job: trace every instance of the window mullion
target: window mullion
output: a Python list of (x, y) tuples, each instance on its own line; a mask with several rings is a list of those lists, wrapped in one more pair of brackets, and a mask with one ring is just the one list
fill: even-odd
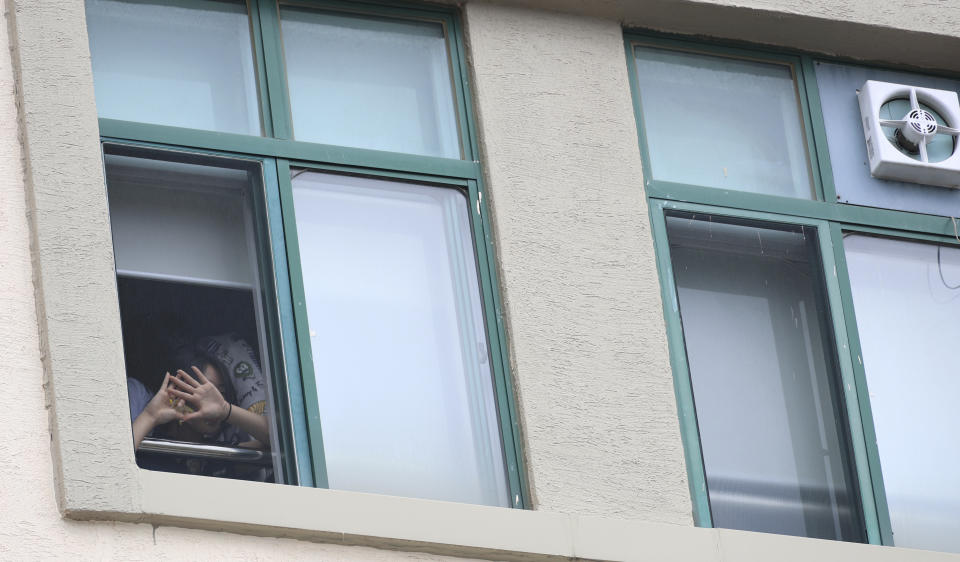
[(825, 126), (813, 59), (808, 55), (802, 55), (799, 67), (799, 77), (804, 96), (809, 117), (808, 137), (812, 142), (810, 153), (812, 166), (820, 189), (820, 195), (823, 201), (830, 203), (837, 202), (837, 197), (832, 168), (830, 161)]
[(270, 108), (270, 100), (264, 55), (262, 29), (260, 15), (260, 0), (247, 0), (248, 11), (250, 15), (251, 37), (255, 62), (261, 119), (264, 137), (270, 137), (274, 136), (273, 119)]
[[(284, 476), (282, 482), (288, 484), (298, 484), (303, 477), (308, 482), (313, 481), (311, 477), (298, 468), (294, 428), (296, 424), (289, 400), (290, 392), (286, 365), (290, 363), (283, 360), (282, 316), (274, 270), (278, 264), (277, 253), (271, 243), (274, 238), (271, 228), (270, 215), (276, 192), (276, 165), (273, 159), (263, 158), (261, 172), (261, 191), (252, 195), (251, 247), (256, 247), (256, 252), (272, 262), (270, 267), (265, 263), (259, 272), (261, 292), (253, 295), (262, 310), (264, 339), (270, 352), (261, 354), (261, 364), (269, 364), (272, 377), (271, 385), (274, 390), (271, 396), (275, 414), (274, 425), (281, 448), (286, 454), (281, 455)], [(292, 365), (293, 372), (298, 373), (297, 367)]]
[(292, 139), (293, 135), (288, 90), (285, 71), (278, 4), (275, 0), (251, 0), (252, 4), (257, 6), (257, 13), (262, 41), (262, 62), (265, 73), (270, 119), (272, 123), (273, 137), (280, 139)]
[(469, 181), (469, 197), (474, 224), (472, 229), (474, 245), (477, 257), (486, 328), (486, 337), (489, 347), (488, 356), (492, 358), (495, 390), (500, 421), (500, 431), (506, 460), (507, 476), (511, 497), (511, 505), (516, 508), (532, 507), (530, 500), (525, 468), (523, 463), (522, 440), (519, 421), (514, 414), (517, 410), (509, 374), (509, 361), (503, 322), (503, 309), (499, 297), (500, 292), (496, 272), (496, 266), (490, 242), (492, 238), (491, 229), (482, 195), (482, 181)]
[(310, 440), (310, 447), (315, 487), (329, 488), (327, 474), (319, 409), (315, 370), (311, 346), (304, 287), (295, 215), (289, 162), (281, 159), (277, 161), (279, 192), (284, 237), (286, 242), (286, 258), (289, 270), (289, 284), (292, 301), (293, 318), (296, 328), (296, 344), (299, 355), (303, 397)]
[(270, 280), (275, 289), (275, 302), (278, 314), (278, 334), (273, 337), (281, 343), (275, 349), (282, 349), (282, 358), (279, 353), (270, 359), (283, 365), (283, 370), (276, 370), (285, 374), (284, 386), (287, 392), (279, 400), (284, 401), (291, 427), (292, 455), (285, 456), (291, 465), (287, 470), (294, 470), (298, 477), (297, 484), (304, 486), (314, 486), (314, 474), (307, 419), (301, 375), (301, 362), (298, 352), (295, 318), (288, 265), (280, 191), (279, 187), (282, 182), (276, 161), (271, 159), (265, 159), (264, 177), (266, 210), (269, 239), (265, 241), (269, 246), (273, 261), (274, 280)]
[(876, 433), (869, 398), (859, 336), (854, 309), (852, 292), (844, 249), (842, 227), (836, 223), (830, 223), (829, 234), (832, 250), (830, 254), (836, 273), (827, 284), (836, 288), (836, 297), (841, 306), (835, 306), (834, 315), (843, 315), (839, 325), (844, 331), (843, 349), (850, 351), (842, 356), (846, 363), (843, 374), (851, 434), (854, 442), (856, 465), (869, 541), (875, 544), (893, 545), (892, 529), (880, 464)]
[(464, 46), (457, 17), (444, 17), (444, 23), (450, 55), (450, 62), (453, 80), (454, 96), (457, 106), (458, 128), (460, 132), (460, 139), (463, 159), (479, 161), (479, 151), (474, 143), (474, 133), (475, 127), (471, 112), (467, 109), (472, 106), (468, 77), (465, 71), (468, 67), (466, 63)]
[(833, 192), (832, 173), (829, 178), (825, 177), (830, 171), (825, 134), (818, 134), (823, 132), (822, 114), (817, 89), (815, 75), (810, 57), (804, 56), (798, 58), (794, 68), (804, 124), (804, 135), (807, 146), (808, 161), (818, 200), (826, 201), (836, 201)]
[(695, 405), (683, 331), (678, 304), (677, 291), (672, 268), (672, 263), (664, 213), (667, 202), (651, 198), (650, 203), (650, 213), (661, 291), (668, 343), (670, 350), (670, 359), (683, 447), (695, 525), (702, 527), (713, 527), (706, 481), (706, 476)]

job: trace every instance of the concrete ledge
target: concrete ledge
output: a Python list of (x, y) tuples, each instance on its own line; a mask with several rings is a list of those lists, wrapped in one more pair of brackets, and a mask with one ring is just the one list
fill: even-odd
[(571, 13), (620, 21), (626, 28), (647, 29), (778, 46), (868, 61), (960, 72), (960, 14), (955, 7), (938, 2), (886, 2), (882, 0), (816, 0), (801, 2), (790, 2), (783, 0), (601, 0), (586, 2), (579, 0), (466, 0), (470, 2), (489, 2)]
[(569, 558), (575, 555), (573, 526), (575, 518), (567, 515), (361, 493), (289, 486), (155, 472), (140, 470), (140, 481), (143, 488), (141, 521), (292, 538), (314, 541), (507, 560), (538, 558)]
[(813, 560), (820, 562), (848, 562), (861, 560), (875, 562), (891, 562), (895, 561), (914, 562), (954, 561), (960, 560), (960, 555), (919, 550), (823, 540), (722, 529), (718, 529), (721, 560), (753, 561), (806, 562)]
[(109, 519), (320, 542), (496, 560), (638, 560), (715, 562), (732, 561), (888, 561), (938, 562), (960, 560), (960, 555), (721, 529), (708, 529), (652, 522), (551, 513), (261, 483), (138, 470), (138, 483), (142, 489), (139, 513), (67, 513), (79, 519)]

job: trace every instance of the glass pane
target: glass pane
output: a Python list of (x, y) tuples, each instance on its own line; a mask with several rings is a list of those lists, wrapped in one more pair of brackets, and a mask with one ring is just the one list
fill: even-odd
[(960, 250), (951, 247), (849, 234), (844, 241), (881, 466), (895, 545), (960, 553), (960, 449), (957, 445), (957, 430), (960, 426), (960, 377), (956, 373), (957, 345), (960, 338)]
[(125, 0), (86, 0), (86, 13), (99, 117), (198, 129), (257, 135), (261, 133), (258, 96), (249, 21), (245, 2), (210, 0), (155, 0), (148, 2)]
[(642, 47), (635, 47), (635, 54), (642, 115), (650, 160), (648, 173), (656, 180), (727, 189), (810, 199), (813, 195), (796, 86), (790, 66)]
[(409, 20), (393, 20), (281, 7), (281, 20), (294, 133), (297, 140), (451, 158), (461, 158), (450, 68), (444, 29), (441, 23)]
[[(264, 326), (263, 291), (258, 280), (268, 258), (257, 254), (255, 239), (266, 228), (256, 223), (252, 201), (262, 190), (260, 165), (238, 161), (106, 144), (104, 157), (110, 208), (131, 415), (138, 464), (146, 469), (262, 481), (283, 481), (278, 436), (273, 425), (271, 371)], [(190, 373), (195, 365), (218, 390), (209, 402), (197, 401), (189, 387), (168, 382), (185, 397), (164, 389), (165, 373), (176, 375), (178, 369)]]
[(457, 190), (363, 178), (300, 171), (293, 173), (293, 192), (327, 469), (330, 488), (505, 506), (509, 505), (499, 427), (466, 199)]
[(862, 542), (857, 495), (853, 486), (837, 367), (815, 229), (699, 215), (668, 216), (667, 229), (695, 403), (713, 522), (720, 527)]

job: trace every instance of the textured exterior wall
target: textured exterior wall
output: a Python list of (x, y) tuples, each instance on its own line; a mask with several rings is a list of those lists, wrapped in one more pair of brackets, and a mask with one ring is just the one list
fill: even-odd
[(482, 149), (495, 228), (515, 381), (518, 391), (531, 484), (537, 509), (642, 518), (675, 523), (693, 524), (647, 208), (643, 195), (640, 157), (628, 80), (622, 28), (614, 21), (479, 4), (466, 5), (466, 23)]
[[(465, 10), (483, 148), (491, 199), (529, 469), (538, 510), (672, 522), (678, 525), (645, 526), (584, 518), (580, 524), (601, 539), (593, 552), (622, 553), (625, 542), (639, 558), (705, 560), (948, 560), (956, 556), (692, 527), (655, 271), (619, 20), (634, 24), (715, 35), (809, 47), (821, 30), (826, 48), (854, 57), (866, 52), (873, 32), (875, 58), (947, 67), (960, 65), (936, 54), (938, 45), (951, 54), (960, 30), (957, 4), (945, 3), (816, 0), (802, 5), (770, 0), (696, 2), (653, 0), (515, 0), (569, 13), (547, 13), (470, 1)], [(96, 457), (101, 452), (78, 447), (71, 435), (84, 435), (104, 423), (126, 422), (126, 412), (78, 399), (91, 379), (123, 396), (117, 325), (90, 319), (115, 316), (111, 277), (87, 278), (72, 246), (48, 248), (61, 260), (35, 266), (29, 219), (38, 199), (64, 196), (64, 191), (103, 189), (98, 163), (69, 151), (89, 152), (96, 141), (96, 122), (89, 118), (92, 90), (82, 44), (55, 40), (58, 50), (27, 46), (26, 56), (71, 68), (66, 75), (31, 75), (20, 85), (48, 105), (43, 113), (27, 107), (20, 117), (60, 145), (60, 151), (24, 155), (18, 137), (15, 83), (9, 49), (0, 49), (0, 327), (5, 433), (0, 442), (0, 559), (171, 559), (440, 560), (438, 556), (144, 524), (63, 519), (54, 489), (62, 481), (82, 493), (86, 478), (108, 478), (123, 486), (128, 481), (106, 465), (95, 475), (59, 475), (59, 450)], [(38, 207), (57, 215), (63, 230), (74, 222), (96, 219), (100, 237), (85, 242), (101, 249), (100, 260), (109, 260), (107, 223), (77, 197), (74, 206)], [(67, 329), (81, 343), (60, 357), (42, 353), (42, 334)], [(46, 33), (81, 27), (83, 17), (48, 2)], [(45, 388), (44, 363), (74, 370), (77, 387)], [(920, 37), (920, 47), (896, 53), (876, 38)], [(82, 415), (60, 419), (48, 416), (52, 395)], [(75, 307), (72, 317), (48, 317), (34, 294), (58, 310)], [(8, 21), (0, 24), (0, 46), (8, 45)], [(28, 169), (25, 182), (23, 159), (48, 164)], [(0, 0), (7, 21), (13, 0)], [(128, 451), (126, 442), (101, 445)], [(917, 34), (926, 27), (944, 36)], [(28, 9), (40, 3), (20, 1)]]
[(929, 1), (911, 0), (892, 2), (881, 0), (597, 0), (469, 0), (486, 1), (580, 14), (620, 21), (627, 27), (644, 28), (782, 46), (891, 64), (901, 64), (960, 71), (960, 59), (955, 54), (960, 51), (960, 4), (952, 0)]
[[(25, 162), (23, 183), (32, 231), (34, 275), (40, 331), (40, 346), (47, 376), (53, 452), (56, 459), (71, 455), (87, 460), (86, 471), (74, 471), (68, 464), (56, 462), (59, 498), (69, 495), (85, 504), (123, 512), (133, 511), (133, 501), (121, 505), (115, 498), (136, 496), (134, 467), (118, 467), (105, 461), (102, 451), (113, 451), (128, 457), (133, 454), (133, 445), (126, 435), (103, 433), (102, 428), (129, 422), (125, 398), (124, 365), (108, 214), (105, 206), (102, 161), (88, 157), (99, 153), (99, 133), (95, 110), (91, 111), (93, 84), (85, 36), (82, 3), (7, 2), (8, 32), (17, 37), (13, 68), (44, 68), (48, 72), (27, 72), (17, 76)], [(101, 400), (96, 397), (98, 387), (114, 399)]]

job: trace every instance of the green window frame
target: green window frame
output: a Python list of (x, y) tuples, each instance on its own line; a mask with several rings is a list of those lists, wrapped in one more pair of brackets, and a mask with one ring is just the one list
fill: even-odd
[[(482, 307), (490, 359), (510, 503), (513, 508), (531, 507), (521, 447), (521, 439), (510, 370), (490, 220), (486, 204), (460, 19), (456, 8), (403, 4), (390, 1), (285, 0), (245, 0), (250, 18), (262, 123), (262, 137), (100, 118), (99, 126), (102, 144), (181, 151), (257, 161), (264, 171), (265, 200), (255, 210), (270, 234), (256, 241), (273, 260), (274, 277), (265, 286), (275, 288), (274, 301), (266, 309), (278, 312), (266, 321), (266, 336), (272, 349), (283, 349), (283, 356), (267, 358), (272, 363), (279, 404), (277, 408), (287, 483), (328, 488), (321, 424), (307, 324), (306, 305), (293, 207), (291, 167), (367, 177), (405, 181), (459, 189), (469, 200), (472, 243), (477, 258)], [(329, 145), (294, 140), (280, 32), (279, 4), (395, 19), (437, 22), (443, 27), (449, 59), (462, 158), (456, 159)]]
[[(827, 276), (827, 299), (833, 326), (852, 454), (853, 470), (859, 490), (860, 505), (867, 543), (889, 545), (894, 544), (864, 366), (843, 242), (844, 234), (871, 234), (911, 241), (924, 241), (960, 248), (952, 218), (838, 203), (815, 69), (816, 62), (852, 62), (783, 49), (757, 47), (730, 42), (707, 43), (654, 32), (626, 31), (625, 51), (645, 177), (643, 181), (653, 233), (679, 417), (695, 523), (703, 528), (713, 525), (679, 308), (669, 305), (677, 300), (665, 219), (666, 213), (676, 210), (817, 227), (819, 234), (823, 271), (836, 273)], [(634, 50), (636, 46), (650, 47), (789, 65), (793, 74), (802, 111), (803, 128), (816, 195), (812, 200), (658, 181), (649, 175), (650, 151), (644, 124)]]

